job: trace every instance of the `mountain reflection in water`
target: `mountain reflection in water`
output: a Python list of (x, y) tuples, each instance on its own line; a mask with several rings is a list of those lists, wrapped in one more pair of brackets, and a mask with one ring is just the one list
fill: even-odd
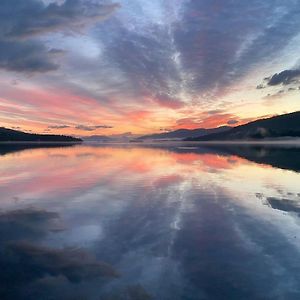
[(295, 147), (255, 146), (202, 146), (189, 144), (185, 145), (122, 145), (79, 145), (62, 147), (14, 145), (0, 146), (0, 277), (0, 299), (87, 299), (96, 300), (183, 299), (300, 299), (300, 225), (299, 221), (300, 203), (300, 148)]

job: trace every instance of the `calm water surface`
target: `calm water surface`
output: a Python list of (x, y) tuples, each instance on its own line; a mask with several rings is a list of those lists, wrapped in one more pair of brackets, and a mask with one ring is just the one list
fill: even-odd
[(0, 157), (0, 299), (68, 299), (115, 300), (176, 299), (300, 299), (300, 148), (227, 146), (212, 147), (190, 146), (141, 147), (137, 145), (125, 146), (85, 146), (25, 149), (27, 147), (1, 145)]

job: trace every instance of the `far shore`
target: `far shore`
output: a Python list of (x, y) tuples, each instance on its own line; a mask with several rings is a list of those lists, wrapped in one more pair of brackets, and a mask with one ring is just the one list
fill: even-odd
[(0, 141), (0, 145), (3, 144), (35, 144), (33, 145), (40, 144), (58, 144), (56, 145), (65, 144), (81, 144), (84, 142), (82, 141)]
[(282, 146), (287, 145), (291, 145), (300, 146), (300, 139), (276, 139), (272, 140), (239, 140), (217, 141), (194, 141), (172, 140), (157, 140), (131, 141), (92, 141), (83, 141), (83, 144), (108, 145), (122, 144), (131, 145), (189, 145), (278, 145)]
[(244, 140), (212, 141), (194, 141), (172, 140), (155, 140), (133, 141), (73, 141), (75, 142), (69, 141), (0, 141), (0, 145), (18, 144), (29, 145), (45, 145), (49, 144), (62, 145), (82, 145), (80, 144), (89, 145), (150, 145), (184, 145), (245, 145), (270, 145), (289, 146), (287, 145), (296, 146), (300, 146), (300, 139), (290, 139), (256, 140)]

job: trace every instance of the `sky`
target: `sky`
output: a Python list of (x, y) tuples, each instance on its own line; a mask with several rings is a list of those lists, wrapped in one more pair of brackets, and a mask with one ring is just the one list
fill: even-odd
[(0, 2), (0, 126), (31, 132), (75, 135), (80, 136), (121, 134), (125, 133), (142, 134), (167, 131), (182, 128), (211, 128), (226, 125), (235, 126), (258, 118), (300, 110), (300, 9), (299, 0), (248, 0), (114, 0), (5, 0)]

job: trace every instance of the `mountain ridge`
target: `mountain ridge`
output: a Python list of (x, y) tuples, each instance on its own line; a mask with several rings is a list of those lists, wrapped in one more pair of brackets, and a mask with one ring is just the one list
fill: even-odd
[(179, 129), (172, 131), (168, 132), (145, 135), (138, 138), (137, 140), (145, 140), (150, 139), (154, 140), (163, 139), (176, 139), (181, 140), (185, 138), (196, 137), (203, 136), (208, 134), (225, 132), (226, 131), (231, 129), (233, 127), (227, 126), (219, 126), (221, 127), (207, 129), (203, 128), (191, 129)]
[(232, 128), (226, 132), (220, 133), (213, 133), (208, 135), (188, 138), (184, 139), (186, 141), (217, 141), (240, 140), (259, 140), (276, 138), (295, 137), (300, 137), (300, 111), (296, 111), (291, 113), (275, 116), (269, 118), (265, 118), (250, 122), (246, 124), (240, 125)]

